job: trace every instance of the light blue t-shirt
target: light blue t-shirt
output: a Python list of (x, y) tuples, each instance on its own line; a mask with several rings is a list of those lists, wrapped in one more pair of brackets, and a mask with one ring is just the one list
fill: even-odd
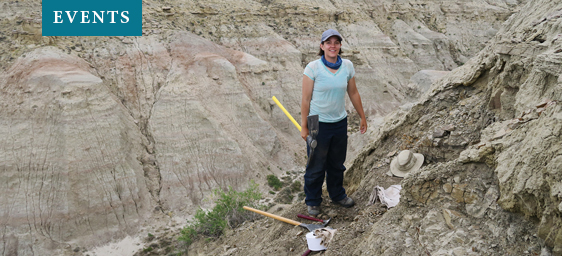
[(355, 76), (355, 71), (352, 62), (346, 59), (342, 59), (342, 64), (335, 74), (329, 71), (327, 67), (322, 63), (321, 59), (319, 59), (309, 63), (304, 70), (304, 74), (314, 81), (314, 85), (310, 107), (309, 115), (319, 115), (319, 121), (326, 123), (334, 123), (343, 120), (347, 115), (345, 108), (345, 96), (347, 89), (348, 81)]

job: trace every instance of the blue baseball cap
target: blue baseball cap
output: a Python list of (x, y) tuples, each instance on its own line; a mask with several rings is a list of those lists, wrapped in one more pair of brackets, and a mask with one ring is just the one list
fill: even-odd
[(322, 37), (321, 42), (322, 43), (327, 40), (331, 37), (333, 36), (337, 36), (340, 40), (341, 41), (343, 41), (342, 37), (339, 32), (333, 29), (328, 29), (322, 33)]

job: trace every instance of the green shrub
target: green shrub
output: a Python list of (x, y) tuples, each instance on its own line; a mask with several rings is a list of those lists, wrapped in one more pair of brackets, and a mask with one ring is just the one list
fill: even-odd
[(272, 175), (267, 175), (267, 179), (268, 185), (276, 190), (279, 190), (283, 185), (283, 184), (279, 179), (279, 178), (274, 175), (270, 174)]
[(194, 239), (197, 237), (198, 233), (194, 224), (188, 224), (188, 226), (184, 228), (180, 231), (181, 234), (179, 238), (178, 236), (178, 240), (183, 241), (188, 247), (192, 242), (193, 244)]
[(146, 240), (149, 241), (151, 241), (155, 239), (154, 235), (150, 233), (149, 232)]
[(306, 196), (305, 192), (300, 192), (298, 195), (298, 199), (299, 201), (305, 199), (306, 197)]
[(291, 184), (291, 191), (293, 192), (297, 192), (302, 190), (302, 185), (300, 181), (296, 181)]
[(291, 189), (287, 187), (283, 189), (277, 194), (277, 195), (274, 200), (275, 202), (283, 204), (290, 204), (292, 201), (294, 197), (291, 193)]
[(250, 187), (246, 190), (242, 192), (238, 192), (229, 187), (228, 192), (218, 189), (213, 192), (218, 198), (215, 206), (211, 211), (206, 211), (200, 208), (196, 212), (193, 220), (188, 221), (188, 225), (181, 230), (181, 234), (178, 240), (184, 242), (187, 247), (194, 242), (194, 240), (200, 236), (204, 236), (212, 238), (217, 238), (222, 234), (227, 227), (235, 228), (245, 221), (255, 219), (259, 216), (252, 212), (243, 209), (243, 206), (248, 206), (256, 208), (263, 208), (257, 205), (257, 201), (262, 197), (258, 189), (258, 185), (252, 181)]

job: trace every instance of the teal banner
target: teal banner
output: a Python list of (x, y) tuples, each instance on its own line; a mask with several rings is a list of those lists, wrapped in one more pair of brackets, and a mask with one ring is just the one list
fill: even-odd
[(42, 0), (42, 36), (142, 36), (142, 0), (105, 0), (87, 1), (65, 0)]

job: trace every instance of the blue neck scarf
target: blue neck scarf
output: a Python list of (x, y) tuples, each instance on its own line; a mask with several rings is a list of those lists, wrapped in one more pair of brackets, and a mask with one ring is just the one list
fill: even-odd
[(321, 59), (324, 65), (332, 69), (337, 70), (341, 65), (342, 64), (342, 60), (340, 56), (338, 54), (336, 63), (332, 63), (326, 60), (324, 56), (325, 55), (322, 55)]

